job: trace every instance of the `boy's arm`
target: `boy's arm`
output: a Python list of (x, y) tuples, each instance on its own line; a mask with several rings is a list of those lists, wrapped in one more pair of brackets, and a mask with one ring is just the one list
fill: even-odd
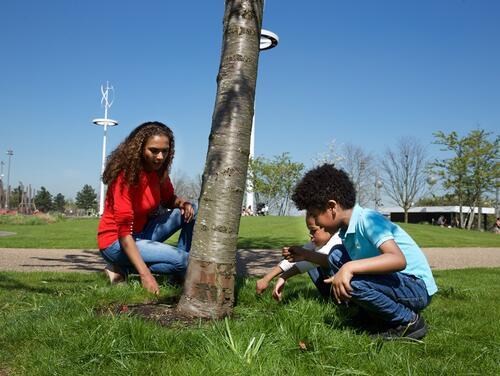
[(283, 272), (283, 271), (279, 265), (277, 265), (263, 277), (256, 282), (256, 293), (260, 295), (261, 294), (267, 289), (271, 280)]
[(335, 298), (338, 303), (348, 300), (351, 296), (352, 289), (350, 283), (353, 276), (357, 274), (384, 274), (396, 272), (403, 270), (406, 266), (406, 260), (398, 245), (391, 239), (381, 244), (379, 248), (381, 255), (374, 257), (352, 261), (345, 263), (334, 276), (324, 281), (327, 283), (332, 283), (332, 288)]
[(314, 251), (310, 251), (303, 248), (299, 246), (291, 246), (293, 247), (283, 248), (282, 254), (288, 261), (293, 262), (304, 261), (308, 261), (323, 267), (328, 267), (328, 255)]
[(286, 282), (286, 280), (296, 275), (301, 274), (300, 270), (298, 269), (296, 265), (293, 266), (293, 267), (282, 274), (278, 280), (275, 286), (272, 294), (274, 299), (278, 301), (280, 301), (282, 297), (282, 291)]
[(381, 253), (379, 256), (347, 262), (353, 274), (384, 274), (396, 272), (403, 270), (406, 266), (406, 259), (399, 247), (393, 239), (386, 241), (380, 245), (379, 249)]

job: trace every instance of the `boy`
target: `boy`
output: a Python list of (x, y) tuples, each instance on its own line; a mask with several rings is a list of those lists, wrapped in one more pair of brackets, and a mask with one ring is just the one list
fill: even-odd
[[(256, 282), (256, 293), (260, 295), (267, 289), (272, 279), (279, 275), (281, 275), (273, 291), (273, 299), (280, 301), (281, 299), (282, 291), (287, 280), (295, 275), (303, 273), (307, 271), (313, 282), (322, 296), (328, 298), (330, 297), (330, 287), (324, 283), (324, 279), (329, 276), (323, 272), (322, 268), (308, 261), (302, 261), (295, 263), (291, 263), (284, 259), (263, 277)], [(308, 250), (314, 250), (320, 253), (328, 254), (334, 246), (341, 246), (341, 241), (337, 234), (332, 235), (323, 229), (317, 226), (314, 219), (311, 215), (306, 215), (306, 225), (309, 231), (310, 241), (302, 247)]]
[(296, 187), (292, 199), (299, 209), (305, 209), (315, 218), (316, 224), (331, 233), (339, 232), (346, 251), (339, 249), (332, 251), (329, 256), (312, 252), (306, 252), (300, 247), (291, 247), (282, 254), (290, 261), (307, 260), (331, 269), (334, 276), (324, 281), (332, 284), (333, 299), (338, 303), (350, 301), (369, 313), (379, 318), (387, 324), (388, 330), (379, 334), (386, 339), (405, 337), (421, 340), (427, 332), (427, 327), (420, 313), (430, 302), (432, 296), (437, 290), (428, 262), (419, 247), (405, 231), (373, 210), (364, 209), (355, 204), (355, 188), (345, 172), (337, 169), (332, 164), (325, 164), (308, 172)]

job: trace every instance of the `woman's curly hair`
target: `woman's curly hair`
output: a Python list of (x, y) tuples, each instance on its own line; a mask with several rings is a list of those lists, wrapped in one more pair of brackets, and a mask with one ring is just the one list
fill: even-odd
[(175, 142), (173, 133), (171, 129), (163, 123), (154, 121), (156, 122), (147, 122), (142, 124), (133, 130), (129, 135), (110, 155), (107, 159), (106, 166), (101, 180), (106, 184), (111, 184), (123, 170), (124, 176), (126, 182), (130, 185), (134, 185), (138, 183), (140, 173), (143, 167), (142, 162), (144, 147), (150, 136), (163, 135), (169, 139), (169, 150), (164, 163), (158, 172), (162, 182), (168, 176), (174, 155), (175, 149)]
[(307, 172), (299, 183), (295, 187), (292, 199), (299, 210), (306, 210), (313, 209), (324, 210), (327, 208), (329, 200), (335, 200), (343, 209), (349, 209), (355, 206), (356, 192), (354, 186), (348, 176), (343, 170), (335, 168), (333, 164), (324, 164)]

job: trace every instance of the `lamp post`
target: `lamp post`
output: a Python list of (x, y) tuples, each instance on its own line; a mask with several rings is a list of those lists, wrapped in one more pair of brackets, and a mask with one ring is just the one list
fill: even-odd
[(9, 199), (10, 201), (10, 172), (11, 162), (11, 158), (13, 155), (13, 150), (9, 149), (6, 153), (8, 156), (8, 164), (7, 181), (6, 200), (5, 205), (5, 209), (8, 210), (9, 210), (10, 206)]
[(380, 205), (380, 189), (382, 188), (383, 184), (379, 177), (377, 175), (376, 180), (374, 186), (375, 184), (375, 209), (377, 212)]
[(0, 161), (0, 208), (3, 207), (4, 207), (4, 203), (2, 201), (5, 197), (4, 198), (3, 180), (4, 175), (3, 172), (3, 168), (5, 164), (4, 161)]
[[(265, 29), (261, 29), (260, 43), (259, 47), (260, 51), (263, 51), (271, 49), (277, 46), (279, 42), (278, 36), (274, 33)], [(252, 180), (251, 171), (247, 175), (247, 180), (246, 184), (247, 188), (246, 201), (246, 207), (252, 206), (251, 207), (255, 214), (257, 209), (254, 205), (254, 196)], [(255, 143), (255, 105), (254, 107), (254, 115), (252, 121), (252, 126), (250, 147), (249, 158), (253, 159), (254, 155)]]
[[(104, 184), (102, 180), (102, 176), (105, 168), (106, 152), (107, 134), (107, 130), (108, 126), (114, 126), (119, 125), (117, 121), (108, 118), (108, 110), (112, 105), (114, 101), (114, 90), (113, 86), (109, 86), (109, 82), (107, 82), (105, 88), (101, 84), (101, 90), (102, 96), (101, 103), (104, 108), (104, 118), (97, 118), (92, 120), (95, 125), (103, 126), (104, 128), (102, 151), (101, 174), (100, 184), (99, 215), (102, 215), (104, 210), (104, 193), (105, 189)], [(110, 101), (110, 93), (113, 94), (113, 98)]]

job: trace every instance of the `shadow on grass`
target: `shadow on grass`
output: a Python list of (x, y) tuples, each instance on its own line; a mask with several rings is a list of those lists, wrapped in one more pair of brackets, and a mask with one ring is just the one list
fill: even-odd
[(97, 251), (88, 250), (84, 250), (78, 254), (68, 254), (61, 257), (32, 257), (30, 258), (37, 261), (32, 264), (22, 264), (23, 267), (43, 268), (47, 271), (51, 271), (51, 267), (56, 271), (60, 271), (62, 267), (70, 271), (77, 271), (98, 272), (103, 270), (105, 263)]
[(280, 249), (285, 246), (296, 245), (301, 245), (305, 243), (305, 241), (297, 241), (297, 236), (284, 237), (268, 236), (264, 235), (252, 235), (252, 237), (247, 238), (243, 236), (239, 238), (237, 246), (240, 249)]
[[(0, 289), (5, 290), (9, 290), (11, 291), (16, 290), (35, 293), (45, 294), (52, 295), (57, 293), (57, 289), (54, 289), (46, 287), (35, 287), (20, 281), (17, 278), (11, 277), (5, 274), (0, 274)], [(69, 280), (65, 282), (70, 282)]]

